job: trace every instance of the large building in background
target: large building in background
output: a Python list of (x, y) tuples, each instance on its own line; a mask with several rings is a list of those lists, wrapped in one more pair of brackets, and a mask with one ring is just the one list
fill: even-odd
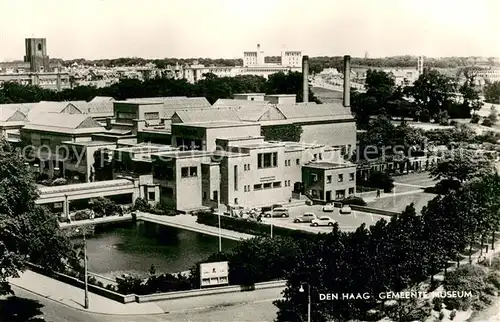
[(68, 72), (61, 72), (61, 65), (52, 66), (47, 51), (47, 42), (45, 38), (27, 38), (25, 41), (25, 55), (23, 61), (7, 62), (0, 62), (0, 84), (7, 82), (16, 82), (25, 85), (30, 85), (39, 86), (42, 88), (61, 91), (62, 89), (71, 88), (70, 78)]
[(264, 51), (260, 50), (262, 49), (259, 43), (256, 51), (248, 51), (243, 53), (243, 66), (238, 66), (234, 67), (228, 66), (205, 66), (196, 62), (194, 64), (182, 66), (176, 66), (172, 73), (177, 78), (183, 78), (192, 83), (204, 78), (204, 74), (211, 73), (221, 77), (234, 77), (240, 75), (255, 75), (267, 78), (269, 75), (280, 72), (301, 72), (302, 66), (302, 51), (283, 51), (281, 54), (281, 60), (277, 63), (266, 63)]

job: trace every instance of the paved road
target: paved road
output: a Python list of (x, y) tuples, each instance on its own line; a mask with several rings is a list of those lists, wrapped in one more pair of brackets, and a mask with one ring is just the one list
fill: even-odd
[(318, 233), (323, 232), (327, 233), (331, 231), (331, 227), (312, 227), (307, 223), (293, 223), (294, 219), (306, 212), (314, 212), (318, 217), (323, 216), (329, 216), (334, 220), (339, 223), (341, 230), (348, 231), (352, 231), (358, 228), (363, 222), (369, 226), (374, 224), (379, 220), (383, 218), (389, 221), (391, 217), (355, 211), (348, 215), (340, 214), (337, 207), (334, 212), (330, 212), (326, 213), (322, 211), (322, 205), (315, 205), (313, 206), (305, 206), (293, 207), (289, 209), (290, 213), (290, 218), (263, 218), (264, 222), (290, 229), (299, 229)]
[(416, 173), (413, 173), (405, 175), (398, 176), (394, 176), (393, 178), (395, 183), (405, 184), (418, 186), (423, 187), (434, 186), (437, 182), (437, 181), (430, 177), (430, 176), (429, 172), (420, 172)]
[[(162, 314), (152, 315), (109, 315), (88, 313), (68, 306), (19, 288), (13, 285), (12, 287), (16, 296), (34, 301), (39, 304), (44, 320), (54, 322), (135, 322), (139, 321), (143, 322), (170, 321), (218, 321), (222, 322), (245, 321), (273, 321), (276, 316), (277, 308), (272, 304), (272, 300), (265, 300), (248, 303), (242, 303), (231, 305), (222, 305), (217, 307), (195, 308)], [(23, 305), (19, 310), (26, 310), (26, 305)]]

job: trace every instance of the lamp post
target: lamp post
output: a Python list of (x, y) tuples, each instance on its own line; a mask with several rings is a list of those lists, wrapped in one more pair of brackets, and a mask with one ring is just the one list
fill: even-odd
[(299, 292), (303, 293), (304, 292), (305, 292), (303, 285), (307, 285), (307, 295), (308, 299), (307, 314), (307, 321), (310, 322), (311, 322), (311, 288), (310, 284), (306, 282), (302, 282), (300, 286)]
[(223, 252), (222, 251), (222, 245), (221, 228), (221, 223), (220, 210), (218, 213), (218, 226), (219, 242), (219, 253)]
[[(84, 257), (84, 289), (85, 293), (84, 304), (85, 309), (89, 309), (88, 287), (88, 266), (87, 259), (86, 240), (85, 232), (82, 228), (83, 239)], [(76, 232), (80, 232), (80, 230), (76, 228)]]

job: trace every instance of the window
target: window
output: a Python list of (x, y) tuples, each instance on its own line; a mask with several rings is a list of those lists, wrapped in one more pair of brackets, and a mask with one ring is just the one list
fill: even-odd
[(250, 164), (247, 164), (247, 170), (250, 171)]
[(273, 152), (269, 153), (259, 153), (257, 157), (258, 157), (258, 168), (265, 168), (276, 167), (278, 162), (277, 157), (277, 152)]
[(159, 113), (157, 112), (146, 112), (144, 115), (146, 120), (158, 120), (159, 118)]
[(188, 167), (184, 167), (182, 168), (181, 169), (181, 177), (184, 178), (189, 177), (189, 169)]
[(273, 188), (281, 188), (281, 182), (273, 182)]
[(289, 186), (288, 185), (286, 179), (285, 182), (285, 187)]
[(117, 114), (117, 118), (120, 119), (134, 119), (136, 118), (136, 114), (134, 113), (130, 113), (118, 112)]
[(332, 181), (332, 177), (333, 176), (329, 175), (327, 177), (327, 183), (331, 183)]
[(339, 174), (338, 177), (338, 182), (343, 182), (343, 174)]
[(290, 180), (287, 180), (288, 186), (292, 185), (290, 184)]
[(322, 160), (322, 153), (319, 153), (318, 157), (319, 155), (319, 160)]
[(317, 154), (314, 154), (313, 156), (313, 160), (316, 160), (317, 158)]
[(355, 173), (350, 173), (349, 175), (349, 179), (350, 181), (354, 181), (355, 179)]
[(182, 167), (181, 170), (181, 177), (183, 178), (192, 177), (196, 177), (197, 175), (197, 167)]
[(300, 159), (297, 158), (296, 161), (296, 165), (300, 165)]
[(261, 190), (262, 188), (262, 184), (255, 184), (254, 186), (254, 190)]
[(214, 191), (213, 192), (213, 200), (218, 201), (218, 191), (216, 190)]
[(272, 187), (272, 183), (264, 183), (263, 187), (265, 188), (263, 189), (270, 189)]
[(341, 149), (341, 154), (342, 156), (346, 154), (346, 146), (342, 146)]
[(247, 192), (247, 186), (245, 184), (244, 188), (244, 192)]
[(207, 198), (207, 192), (203, 192), (203, 200), (206, 200)]
[(349, 188), (348, 191), (349, 195), (353, 195), (354, 193), (354, 188)]
[(190, 170), (190, 176), (192, 177), (196, 177), (197, 175), (197, 169), (199, 168), (195, 167), (191, 167), (189, 168)]
[(155, 200), (155, 192), (148, 192), (148, 200)]
[(238, 166), (236, 165), (234, 165), (234, 190), (237, 191), (238, 191)]
[(318, 177), (317, 174), (312, 174), (311, 177), (311, 181), (313, 182), (317, 182), (318, 181)]
[(336, 199), (344, 199), (345, 197), (345, 190), (337, 190), (336, 193)]

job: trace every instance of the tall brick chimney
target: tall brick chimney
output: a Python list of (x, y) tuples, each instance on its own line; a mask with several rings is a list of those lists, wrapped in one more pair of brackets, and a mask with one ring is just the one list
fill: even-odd
[(351, 56), (347, 55), (345, 56), (344, 57), (344, 79), (343, 83), (344, 87), (343, 92), (343, 103), (344, 107), (350, 107), (350, 76), (351, 72), (350, 61)]
[(303, 84), (303, 102), (307, 103), (308, 102), (309, 94), (309, 60), (307, 55), (304, 55), (302, 59), (302, 64)]

